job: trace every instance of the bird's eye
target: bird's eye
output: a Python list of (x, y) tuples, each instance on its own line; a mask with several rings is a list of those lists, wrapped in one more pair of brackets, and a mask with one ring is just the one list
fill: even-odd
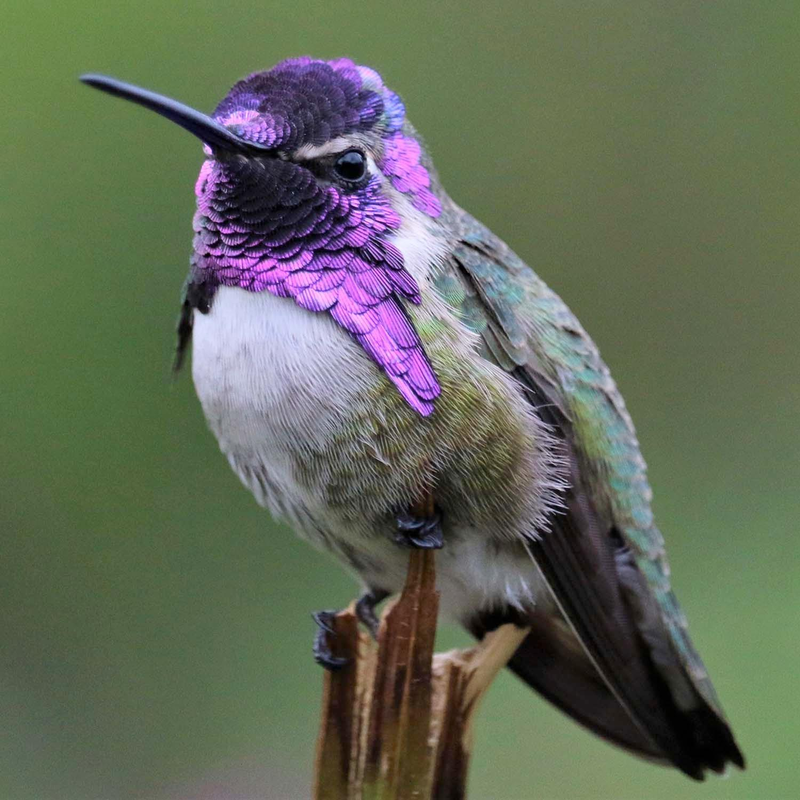
[(334, 171), (340, 178), (348, 182), (353, 183), (359, 182), (366, 175), (367, 163), (364, 154), (358, 150), (349, 150), (338, 157), (334, 164)]

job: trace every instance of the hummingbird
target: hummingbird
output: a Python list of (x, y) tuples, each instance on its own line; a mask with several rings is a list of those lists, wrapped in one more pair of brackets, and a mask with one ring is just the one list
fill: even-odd
[[(84, 75), (84, 83), (151, 109), (200, 139), (205, 157), (196, 185), (193, 249), (178, 322), (177, 368), (192, 345), (192, 378), (207, 421), (230, 465), (257, 501), (312, 544), (335, 555), (362, 582), (358, 616), (375, 631), (375, 606), (403, 586), (409, 548), (435, 548), (442, 612), (479, 638), (508, 621), (530, 630), (508, 665), (525, 682), (586, 729), (640, 757), (677, 768), (697, 781), (744, 761), (670, 585), (664, 541), (653, 517), (646, 468), (626, 406), (596, 346), (568, 307), (506, 244), (449, 198), (401, 100), (374, 70), (345, 58), (327, 61), (301, 56), (237, 82), (209, 116), (167, 97), (103, 75)], [(329, 669), (342, 666), (317, 635), (315, 657)]]

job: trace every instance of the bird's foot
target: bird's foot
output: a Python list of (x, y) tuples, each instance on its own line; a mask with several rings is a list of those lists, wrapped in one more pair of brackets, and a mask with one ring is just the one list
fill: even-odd
[(332, 624), (337, 612), (326, 610), (313, 613), (312, 616), (318, 627), (313, 641), (313, 653), (315, 661), (324, 668), (330, 671), (336, 671), (347, 665), (351, 659), (334, 656), (331, 641), (337, 634)]
[(363, 593), (356, 602), (355, 608), (355, 612), (358, 619), (369, 631), (373, 638), (377, 641), (378, 630), (380, 621), (375, 611), (377, 605), (389, 596), (389, 592), (382, 589), (372, 589)]
[(406, 510), (399, 512), (396, 516), (397, 530), (395, 534), (395, 541), (399, 544), (410, 548), (423, 549), (440, 549), (444, 546), (443, 532), (441, 522), (441, 515), (435, 507), (428, 515), (420, 516), (412, 510)]
[[(347, 665), (351, 659), (334, 655), (336, 631), (333, 622), (338, 612), (328, 610), (313, 613), (312, 616), (318, 627), (313, 641), (313, 654), (316, 662), (329, 671), (336, 671)], [(355, 605), (355, 613), (357, 618), (369, 631), (376, 640), (380, 621), (375, 611), (376, 606), (389, 596), (389, 592), (382, 589), (372, 589), (365, 592), (360, 596)]]

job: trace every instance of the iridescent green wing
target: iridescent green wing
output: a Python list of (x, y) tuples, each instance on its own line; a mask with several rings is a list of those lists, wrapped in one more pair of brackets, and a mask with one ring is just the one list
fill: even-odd
[[(459, 209), (451, 221), (460, 236), (448, 266), (436, 275), (436, 287), (469, 327), (480, 334), (485, 356), (516, 376), (543, 419), (559, 433), (569, 454), (572, 487), (565, 498), (567, 513), (553, 517), (553, 531), (534, 542), (534, 555), (563, 611), (613, 692), (631, 715), (675, 762), (692, 775), (705, 765), (717, 769), (727, 760), (742, 760), (724, 723), (720, 706), (703, 665), (688, 636), (685, 618), (670, 587), (662, 536), (654, 524), (650, 506), (651, 492), (632, 422), (614, 383), (594, 344), (569, 309), (500, 239)], [(701, 718), (694, 731), (679, 731), (692, 725), (681, 717), (683, 711), (696, 710)], [(637, 665), (636, 649), (647, 649), (650, 663)], [(711, 735), (718, 740), (713, 747), (698, 740)], [(664, 690), (672, 696), (665, 709)]]

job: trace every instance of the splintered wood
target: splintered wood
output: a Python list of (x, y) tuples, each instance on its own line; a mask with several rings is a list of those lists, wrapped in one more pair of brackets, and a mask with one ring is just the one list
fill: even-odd
[(507, 624), (489, 635), (476, 647), (434, 655), (438, 594), (435, 588), (434, 551), (416, 550), (411, 552), (405, 588), (399, 598), (388, 606), (381, 619), (377, 645), (358, 625), (353, 606), (337, 615), (333, 625), (336, 635), (328, 638), (334, 655), (351, 659), (341, 670), (325, 673), (321, 724), (317, 748), (314, 795), (317, 800), (418, 800), (464, 798), (472, 737), (472, 724), (479, 701), (500, 669), (505, 665), (528, 631)]

